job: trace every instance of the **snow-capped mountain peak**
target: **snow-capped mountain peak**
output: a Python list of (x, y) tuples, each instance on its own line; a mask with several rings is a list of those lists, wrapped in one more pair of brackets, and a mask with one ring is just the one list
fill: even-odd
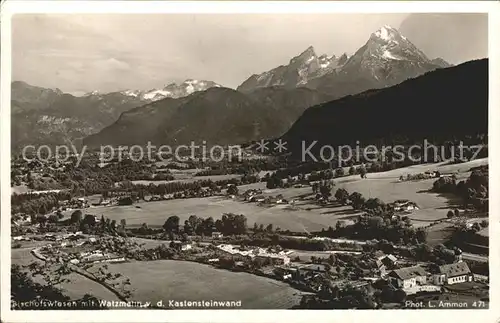
[(441, 67), (434, 63), (420, 50), (396, 29), (386, 25), (371, 34), (368, 40), (347, 62), (343, 68), (343, 73), (363, 75), (365, 77), (374, 79), (378, 82), (386, 82), (387, 85), (392, 85), (406, 78), (418, 75), (422, 72), (428, 71), (436, 68)]
[(195, 92), (207, 90), (208, 88), (215, 87), (221, 87), (221, 85), (211, 81), (190, 79), (186, 79), (183, 83), (179, 84), (173, 83), (167, 85), (160, 89), (156, 89), (156, 88), (144, 91), (138, 90), (126, 90), (119, 92), (122, 94), (128, 96), (136, 97), (143, 100), (150, 101), (155, 101), (160, 100), (166, 98), (177, 98), (186, 96), (191, 94)]
[(315, 52), (313, 46), (309, 46), (308, 48), (299, 55), (295, 57), (290, 60), (290, 64), (293, 64), (298, 62), (302, 63), (306, 63), (306, 64), (311, 62), (317, 57)]
[(127, 90), (120, 92), (125, 95), (130, 96), (136, 97), (140, 95), (141, 91), (137, 90)]
[(84, 94), (83, 96), (94, 96), (102, 94), (97, 90), (95, 90)]
[(372, 33), (366, 44), (358, 50), (348, 64), (370, 61), (399, 60), (420, 62), (421, 63), (429, 63), (430, 61), (425, 54), (421, 51), (396, 29), (387, 25), (385, 25), (378, 30)]
[[(362, 46), (351, 56), (344, 53), (340, 57), (324, 55), (318, 56), (312, 46), (308, 48), (290, 60), (288, 65), (283, 65), (257, 75), (253, 75), (243, 82), (237, 89), (245, 92), (254, 90), (261, 87), (280, 86), (287, 88), (294, 88), (304, 86), (315, 88), (319, 87), (321, 83), (328, 84), (324, 87), (333, 86), (335, 80), (347, 79), (338, 85), (347, 88), (346, 84), (355, 83), (359, 78), (366, 81), (367, 86), (378, 86), (375, 84), (392, 85), (405, 79), (439, 67), (446, 67), (447, 63), (436, 59), (431, 61), (428, 57), (395, 28), (388, 25), (384, 25), (370, 35), (366, 43)], [(367, 85), (373, 81), (373, 85)]]
[(262, 73), (253, 75), (240, 85), (238, 89), (242, 91), (250, 91), (256, 88), (272, 86), (282, 86), (286, 88), (293, 88), (304, 85), (312, 79), (316, 78), (329, 73), (340, 67), (346, 60), (340, 63), (338, 58), (334, 55), (329, 56), (325, 54), (318, 56), (312, 46), (310, 46), (302, 52), (290, 60), (288, 65), (284, 65)]
[(406, 40), (406, 38), (400, 34), (398, 30), (388, 25), (385, 25), (373, 33), (372, 36), (380, 39), (387, 42), (393, 41), (397, 41), (398, 38), (402, 38), (402, 39)]

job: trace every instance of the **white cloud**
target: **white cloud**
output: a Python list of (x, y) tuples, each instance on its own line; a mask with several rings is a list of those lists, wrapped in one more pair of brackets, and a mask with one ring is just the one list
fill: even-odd
[(109, 59), (95, 61), (94, 66), (94, 67), (99, 69), (111, 71), (116, 70), (129, 70), (131, 66), (127, 63), (122, 61), (115, 58), (107, 58)]
[(408, 14), (358, 14), (264, 15), (260, 14), (228, 15), (190, 14), (102, 15), (17, 15), (13, 21), (13, 74), (15, 78), (36, 85), (48, 87), (58, 87), (67, 92), (86, 90), (114, 91), (127, 88), (148, 89), (161, 86), (175, 80), (191, 78), (211, 80), (226, 86), (235, 87), (252, 74), (259, 73), (287, 62), (310, 45), (314, 46), (318, 54), (340, 55), (344, 52), (353, 52), (364, 44), (372, 33), (384, 24), (398, 26)]

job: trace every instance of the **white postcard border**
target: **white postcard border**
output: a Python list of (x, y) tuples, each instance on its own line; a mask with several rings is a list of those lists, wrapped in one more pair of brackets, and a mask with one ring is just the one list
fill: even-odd
[(500, 209), (500, 199), (490, 198), (490, 256), (490, 308), (486, 310), (387, 310), (383, 311), (353, 310), (200, 310), (164, 311), (158, 310), (50, 311), (10, 311), (10, 257), (11, 253), (10, 232), (10, 93), (11, 71), (11, 18), (13, 14), (28, 13), (208, 13), (383, 13), (412, 12), (489, 12), (489, 145), (490, 197), (500, 197), (499, 169), (500, 157), (500, 129), (500, 96), (500, 3), (491, 1), (437, 2), (432, 1), (386, 2), (369, 1), (359, 2), (351, 1), (341, 2), (317, 1), (313, 2), (257, 1), (238, 2), (226, 1), (215, 2), (209, 1), (170, 1), (166, 2), (154, 1), (147, 2), (141, 1), (8, 1), (1, 4), (1, 83), (0, 128), (1, 230), (1, 320), (7, 322), (208, 322), (350, 322), (396, 321), (413, 322), (431, 321), (442, 322), (468, 322), (472, 321), (489, 322), (500, 322), (500, 278), (493, 273), (500, 273), (499, 242), (500, 224), (498, 216)]

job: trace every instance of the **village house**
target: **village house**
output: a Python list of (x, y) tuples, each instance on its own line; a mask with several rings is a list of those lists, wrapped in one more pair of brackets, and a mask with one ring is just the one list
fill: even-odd
[(286, 204), (288, 203), (288, 199), (287, 201), (281, 194), (277, 196), (276, 199), (276, 204)]
[(385, 277), (387, 274), (387, 268), (385, 264), (379, 259), (377, 259), (376, 262), (377, 268), (379, 272), (381, 278)]
[(418, 285), (424, 285), (427, 281), (427, 273), (422, 267), (418, 266), (409, 267), (392, 270), (388, 275), (390, 281), (395, 287), (405, 289), (410, 289)]
[(109, 204), (109, 201), (107, 200), (103, 200), (101, 197), (100, 201), (94, 202), (91, 203), (92, 206), (104, 206)]
[(70, 202), (73, 207), (80, 208), (85, 208), (89, 206), (88, 202), (83, 197), (79, 197), (81, 198), (74, 199)]
[(276, 253), (268, 251), (262, 248), (256, 248), (249, 250), (242, 250), (231, 245), (222, 244), (217, 246), (218, 250), (227, 256), (230, 256), (233, 260), (238, 261), (254, 259), (258, 259), (264, 261), (270, 261), (274, 265), (286, 265), (290, 263), (290, 259), (286, 253), (282, 251)]
[(250, 199), (247, 199), (251, 202), (263, 202), (267, 199), (262, 195), (254, 195), (248, 198)]
[(489, 276), (478, 274), (473, 273), (475, 274), (473, 274), (474, 278), (473, 276), (474, 281), (482, 282), (487, 283), (489, 282)]
[(32, 223), (32, 217), (26, 214), (16, 214), (12, 219), (12, 224), (19, 226), (20, 225), (28, 225)]
[(175, 249), (180, 251), (184, 251), (191, 250), (193, 246), (192, 245), (191, 243), (173, 242), (172, 242), (170, 246)]
[(220, 232), (212, 232), (212, 238), (217, 239), (219, 239), (223, 237), (223, 234)]
[(28, 237), (22, 236), (16, 236), (11, 238), (15, 241), (28, 241), (32, 240)]
[(127, 260), (123, 257), (104, 253), (100, 250), (95, 250), (91, 252), (84, 252), (80, 253), (79, 257), (80, 258), (75, 261), (69, 261), (72, 263), (91, 263), (112, 262), (122, 262)]
[(278, 253), (272, 253), (264, 252), (256, 255), (255, 257), (258, 259), (266, 260), (270, 260), (271, 264), (274, 265), (286, 265), (290, 263), (290, 259), (286, 254)]
[(473, 280), (473, 275), (466, 262), (458, 262), (456, 263), (443, 265), (439, 267), (439, 273), (434, 276), (434, 284), (439, 285), (447, 284), (449, 285), (458, 283), (469, 282)]
[(424, 174), (429, 178), (435, 178), (437, 175), (438, 174), (434, 171), (426, 171)]
[(250, 201), (250, 198), (253, 196), (260, 194), (262, 194), (262, 190), (258, 189), (249, 189), (243, 193), (245, 200)]
[(302, 265), (297, 268), (299, 276), (304, 277), (311, 276), (315, 276), (319, 274), (323, 274), (327, 272), (328, 270), (325, 264), (306, 264)]
[(276, 266), (278, 267), (274, 267), (273, 271), (274, 275), (280, 279), (285, 280), (293, 279), (291, 278), (294, 276), (296, 276), (297, 272), (297, 268), (290, 267), (286, 267)]
[(394, 255), (390, 254), (382, 256), (379, 258), (378, 259), (386, 268), (393, 269), (395, 265), (396, 265), (398, 260), (397, 259)]
[(413, 202), (408, 200), (397, 200), (391, 204), (395, 212), (408, 212), (418, 210), (419, 208), (416, 203)]
[(231, 258), (235, 261), (237, 261), (251, 259), (251, 256), (249, 251), (244, 251), (237, 248), (235, 248), (231, 245), (222, 244), (217, 246), (217, 249), (223, 256), (227, 256)]

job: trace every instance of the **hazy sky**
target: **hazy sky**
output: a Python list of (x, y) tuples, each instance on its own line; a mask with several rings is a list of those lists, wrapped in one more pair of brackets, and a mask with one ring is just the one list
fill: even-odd
[[(312, 44), (318, 54), (340, 55), (345, 52), (352, 54), (368, 40), (370, 34), (386, 24), (398, 28), (409, 14), (358, 14), (256, 15), (173, 14), (95, 15), (19, 15), (13, 17), (13, 80), (22, 80), (34, 85), (52, 88), (59, 88), (63, 91), (76, 94), (97, 90), (104, 92), (127, 89), (145, 89), (158, 88), (174, 81), (178, 82), (189, 78), (211, 80), (229, 87), (236, 87), (252, 74), (259, 73), (284, 64)], [(452, 34), (439, 39), (439, 29), (429, 33), (430, 23), (414, 15), (406, 28), (427, 50), (455, 64), (474, 58), (487, 57), (487, 19), (484, 15), (473, 22), (452, 18), (460, 24), (475, 24), (473, 32), (480, 40), (466, 38), (449, 28)], [(458, 44), (452, 52), (444, 49), (450, 48), (450, 41)], [(475, 49), (462, 54), (460, 46)], [(411, 40), (411, 35), (404, 34)]]

